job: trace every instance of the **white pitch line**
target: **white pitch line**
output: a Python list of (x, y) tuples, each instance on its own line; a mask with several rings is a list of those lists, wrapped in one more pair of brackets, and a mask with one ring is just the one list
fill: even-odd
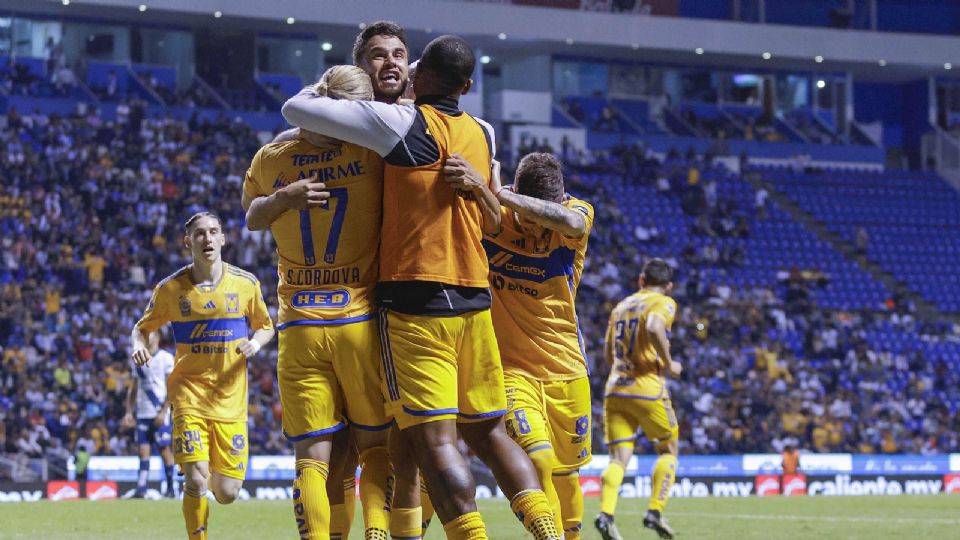
[[(795, 521), (810, 521), (815, 522), (820, 521), (840, 523), (930, 523), (952, 525), (960, 525), (960, 519), (938, 518), (903, 518), (840, 516), (832, 516), (814, 515), (808, 516), (786, 515), (744, 514), (711, 513), (693, 512), (674, 512), (666, 511), (665, 515), (668, 519), (672, 516), (697, 517), (728, 519), (759, 520), (782, 521), (786, 520)], [(646, 512), (622, 511), (620, 513), (635, 514), (640, 515)]]

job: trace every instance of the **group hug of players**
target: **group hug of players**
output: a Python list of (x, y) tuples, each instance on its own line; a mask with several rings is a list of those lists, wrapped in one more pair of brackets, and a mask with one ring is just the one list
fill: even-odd
[[(475, 482), (457, 444), (460, 437), (491, 470), (515, 514), (535, 539), (579, 539), (584, 509), (577, 471), (591, 459), (591, 401), (586, 359), (576, 320), (575, 299), (594, 216), (592, 206), (565, 193), (560, 163), (550, 154), (531, 154), (521, 159), (513, 184), (501, 187), (492, 127), (459, 109), (458, 98), (469, 90), (476, 59), (470, 47), (455, 35), (437, 38), (425, 48), (411, 76), (404, 30), (391, 22), (369, 24), (356, 40), (353, 66), (335, 66), (284, 105), (282, 113), (295, 128), (257, 151), (244, 180), (243, 201), (248, 229), (272, 231), (278, 252), (278, 376), (284, 435), (294, 446), (296, 475), (293, 492), (296, 531), (300, 538), (346, 539), (353, 518), (356, 460), (361, 466), (359, 491), (366, 539), (420, 539), (435, 511), (450, 539), (484, 539), (501, 535), (487, 530), (475, 504)], [(275, 332), (257, 277), (220, 259), (224, 236), (218, 216), (201, 212), (187, 220), (185, 241), (194, 262), (161, 281), (133, 333), (133, 358), (141, 378), (157, 349), (155, 332), (170, 323), (177, 349), (165, 399), (150, 412), (172, 410), (173, 456), (184, 473), (183, 512), (189, 539), (207, 538), (208, 490), (224, 505), (238, 497), (247, 461), (247, 360), (269, 342)], [(673, 272), (662, 260), (652, 260), (643, 267), (639, 292), (622, 301), (611, 315), (604, 354), (613, 367), (605, 391), (605, 433), (612, 460), (603, 474), (601, 512), (594, 522), (604, 539), (620, 539), (613, 517), (617, 494), (641, 427), (660, 453), (653, 472), (653, 492), (644, 524), (666, 539), (673, 535), (661, 514), (674, 480), (677, 458), (677, 424), (662, 375), (682, 369), (670, 356), (668, 334), (677, 306), (669, 296)]]

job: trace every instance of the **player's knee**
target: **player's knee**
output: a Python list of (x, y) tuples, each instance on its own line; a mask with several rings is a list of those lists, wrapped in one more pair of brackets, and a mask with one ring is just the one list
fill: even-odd
[(512, 439), (508, 435), (501, 419), (495, 420), (463, 424), (459, 426), (461, 435), (470, 448), (483, 460), (494, 452), (498, 445), (505, 444), (515, 444)]
[(616, 446), (610, 449), (611, 459), (625, 468), (628, 464), (632, 455), (634, 449), (633, 446), (622, 445), (620, 446)]
[(213, 493), (218, 503), (226, 505), (226, 504), (230, 504), (236, 500), (239, 494), (240, 488), (240, 484), (229, 483), (227, 484), (214, 486)]
[(663, 455), (667, 454), (672, 455), (676, 457), (679, 453), (679, 448), (678, 441), (675, 437), (669, 441), (661, 443), (656, 446), (656, 450), (659, 455)]
[(206, 493), (208, 488), (208, 479), (201, 471), (196, 468), (191, 468), (185, 472), (184, 477), (185, 486), (188, 491), (200, 496)]

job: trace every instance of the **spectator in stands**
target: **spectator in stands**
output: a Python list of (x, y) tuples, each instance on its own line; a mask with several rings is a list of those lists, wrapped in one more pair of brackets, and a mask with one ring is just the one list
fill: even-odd
[(635, 238), (642, 243), (657, 243), (663, 240), (661, 233), (652, 220), (648, 218), (644, 223), (636, 226), (634, 230)]
[(856, 230), (855, 243), (855, 247), (857, 255), (866, 255), (870, 240), (869, 234), (865, 228), (859, 225)]
[(767, 214), (767, 201), (769, 197), (769, 193), (763, 186), (756, 191), (754, 199), (754, 208), (759, 219), (765, 219)]

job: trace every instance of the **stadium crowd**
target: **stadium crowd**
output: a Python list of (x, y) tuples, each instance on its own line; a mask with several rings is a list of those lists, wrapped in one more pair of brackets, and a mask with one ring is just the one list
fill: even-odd
[[(133, 433), (119, 427), (130, 377), (129, 334), (155, 283), (189, 261), (181, 242), (183, 219), (201, 209), (213, 210), (225, 219), (224, 259), (260, 276), (272, 314), (276, 315), (276, 264), (270, 235), (246, 231), (240, 203), (242, 176), (262, 140), (245, 125), (221, 120), (211, 123), (146, 117), (141, 107), (133, 106), (115, 122), (105, 122), (93, 111), (77, 117), (23, 115), (12, 109), (0, 121), (0, 268), (0, 454), (61, 461), (78, 452), (100, 455), (134, 454)], [(952, 327), (922, 322), (905, 309), (857, 313), (822, 311), (803, 292), (804, 283), (749, 290), (699, 280), (702, 267), (721, 262), (666, 252), (655, 226), (638, 227), (636, 238), (615, 234), (613, 225), (624, 220), (624, 211), (605, 187), (579, 182), (578, 171), (585, 169), (618, 172), (623, 182), (658, 182), (666, 167), (641, 148), (620, 148), (611, 153), (571, 156), (559, 149), (570, 165), (569, 189), (595, 205), (597, 217), (578, 300), (580, 321), (593, 374), (595, 451), (602, 451), (602, 391), (607, 371), (602, 354), (608, 314), (617, 301), (634, 290), (641, 262), (649, 256), (662, 256), (679, 269), (674, 292), (681, 309), (672, 336), (674, 356), (685, 364), (683, 377), (670, 388), (681, 425), (681, 453), (769, 452), (793, 440), (808, 451), (940, 453), (960, 451), (960, 415), (936, 399), (936, 392), (957, 391), (957, 373), (949, 373), (943, 359), (873, 349), (863, 335), (882, 324), (922, 330), (933, 339), (957, 338)], [(250, 361), (250, 453), (292, 453), (281, 433), (274, 343)], [(904, 392), (895, 394), (881, 383), (892, 373), (903, 373), (909, 379)], [(787, 330), (806, 336), (802, 351), (785, 345)], [(695, 161), (708, 168), (709, 160), (676, 154), (673, 166)]]

